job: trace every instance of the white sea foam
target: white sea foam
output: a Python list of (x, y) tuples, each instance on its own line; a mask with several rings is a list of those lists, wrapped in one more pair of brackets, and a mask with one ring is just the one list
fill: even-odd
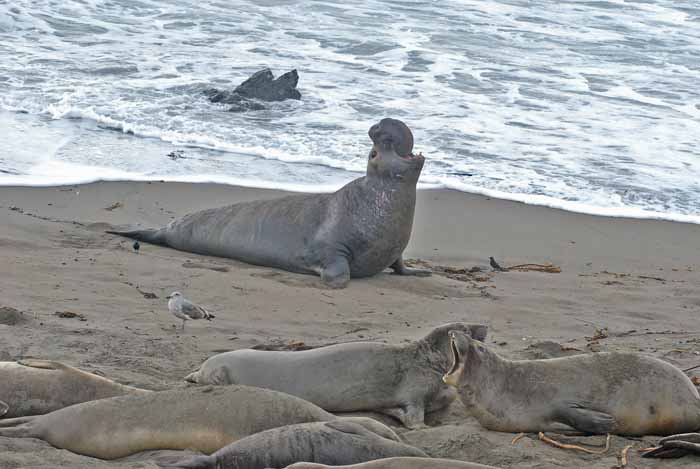
[[(479, 0), (387, 4), (379, 0), (346, 4), (233, 1), (222, 3), (151, 0), (112, 2), (65, 0), (60, 7), (48, 0), (18, 0), (0, 7), (0, 108), (14, 114), (1, 114), (0, 184), (65, 184), (105, 179), (205, 181), (304, 190), (333, 189), (363, 172), (369, 147), (367, 128), (385, 115), (403, 119), (414, 129), (416, 148), (428, 157), (422, 183), (588, 213), (670, 219), (700, 216), (700, 128), (699, 7), (690, 0), (563, 2)], [(226, 112), (226, 106), (209, 103), (201, 92), (207, 87), (231, 88), (265, 65), (280, 73), (297, 67), (303, 100), (271, 104), (269, 110), (240, 114)], [(188, 158), (173, 162), (164, 155), (177, 148), (184, 149)]]

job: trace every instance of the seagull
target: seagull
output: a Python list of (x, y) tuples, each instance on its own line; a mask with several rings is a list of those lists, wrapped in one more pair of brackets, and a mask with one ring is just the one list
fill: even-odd
[(186, 321), (189, 320), (206, 319), (210, 321), (214, 316), (202, 307), (189, 301), (183, 297), (181, 293), (176, 291), (167, 296), (168, 302), (168, 309), (174, 316), (182, 320), (182, 330), (184, 331)]
[(489, 257), (490, 262), (490, 266), (496, 271), (506, 272), (507, 270), (500, 266), (493, 256)]

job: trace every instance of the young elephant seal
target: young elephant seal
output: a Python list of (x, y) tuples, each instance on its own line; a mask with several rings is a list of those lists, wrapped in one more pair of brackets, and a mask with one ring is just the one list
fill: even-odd
[(295, 352), (240, 350), (215, 355), (204, 362), (200, 369), (186, 377), (187, 381), (202, 384), (241, 384), (277, 390), (300, 397), (332, 412), (378, 411), (399, 419), (408, 428), (424, 424), (424, 413), (445, 407), (457, 396), (455, 390), (442, 382), (442, 377), (451, 364), (449, 330), (459, 330), (481, 340), (486, 337), (487, 326), (452, 323), (438, 327), (418, 341), (404, 345), (391, 345), (373, 342), (360, 342), (340, 344), (309, 350)]
[(551, 359), (511, 361), (502, 358), (478, 341), (459, 331), (450, 331), (454, 361), (452, 369), (444, 376), (444, 382), (457, 387), (462, 400), (472, 415), (487, 429), (508, 432), (528, 432), (551, 431), (567, 433), (605, 434), (609, 433), (632, 436), (651, 435), (666, 435), (700, 429), (700, 395), (690, 380), (681, 370), (659, 359), (635, 353), (596, 353)]
[(197, 456), (173, 463), (165, 463), (157, 461), (160, 467), (190, 469), (253, 469), (280, 468), (298, 461), (309, 461), (330, 464), (350, 464), (394, 456), (427, 456), (424, 452), (409, 445), (379, 436), (360, 423), (340, 420), (325, 422), (319, 422), (290, 425), (261, 432), (239, 440), (221, 449), (209, 456)]
[(146, 394), (150, 391), (127, 386), (55, 361), (32, 359), (26, 359), (18, 362), (0, 362), (0, 418), (11, 418), (42, 414), (80, 403), (100, 399), (131, 394)]
[(423, 155), (413, 155), (413, 136), (408, 127), (398, 119), (384, 119), (370, 128), (369, 135), (374, 144), (369, 154), (366, 175), (349, 183), (335, 193), (296, 195), (276, 199), (237, 203), (229, 206), (195, 212), (158, 230), (112, 231), (108, 232), (185, 251), (236, 259), (252, 264), (274, 267), (294, 272), (320, 275), (327, 285), (334, 288), (344, 288), (352, 277), (365, 277), (374, 275), (389, 267), (400, 275), (429, 275), (428, 271), (409, 269), (403, 264), (402, 255), (411, 235), (416, 197), (416, 185), (424, 163)]
[(285, 469), (498, 469), (494, 467), (475, 463), (453, 460), (434, 458), (410, 457), (390, 457), (392, 458), (379, 459), (353, 465), (333, 466), (308, 462), (304, 462), (296, 463), (286, 467)]
[[(80, 454), (105, 459), (115, 459), (142, 451), (162, 449), (193, 449), (209, 454), (243, 437), (272, 428), (298, 423), (334, 420), (335, 416), (312, 404), (296, 397), (271, 390), (242, 386), (228, 386), (171, 390), (135, 396), (123, 396), (79, 404), (39, 416), (0, 420), (0, 437), (29, 437), (42, 439), (54, 446)], [(397, 438), (394, 432), (384, 425), (371, 419), (362, 418), (362, 422), (370, 422), (373, 431), (388, 438)], [(345, 420), (354, 421), (359, 418)]]

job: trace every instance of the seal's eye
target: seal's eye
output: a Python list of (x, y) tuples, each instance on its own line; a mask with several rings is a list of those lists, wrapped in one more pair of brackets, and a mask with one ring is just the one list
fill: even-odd
[(377, 151), (373, 149), (370, 154), (370, 158), (373, 159), (378, 155)]

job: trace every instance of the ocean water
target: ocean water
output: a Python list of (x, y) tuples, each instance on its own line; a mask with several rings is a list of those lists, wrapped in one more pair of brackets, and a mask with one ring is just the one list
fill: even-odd
[[(363, 173), (370, 144), (366, 130), (383, 116), (403, 119), (415, 133), (415, 148), (428, 158), (419, 187), (444, 187), (594, 214), (669, 219), (700, 223), (700, 4), (695, 0), (477, 0), (339, 2), (288, 0), (242, 1), (220, 0), (0, 0), (0, 185), (56, 185), (101, 180), (156, 180), (207, 181), (311, 191), (330, 191)], [(210, 87), (231, 89), (262, 67), (270, 67), (276, 75), (297, 68), (303, 100), (274, 103), (267, 110), (236, 114), (208, 101), (201, 92)], [(182, 158), (167, 157), (174, 150), (182, 150)]]

